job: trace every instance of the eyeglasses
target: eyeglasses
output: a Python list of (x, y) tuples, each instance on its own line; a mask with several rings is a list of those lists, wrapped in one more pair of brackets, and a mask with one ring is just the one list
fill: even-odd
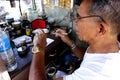
[(105, 22), (105, 21), (102, 17), (98, 15), (93, 15), (85, 16), (81, 17), (78, 13), (74, 16), (73, 20), (78, 20), (76, 21), (83, 19), (83, 18), (87, 18), (98, 17), (103, 21)]

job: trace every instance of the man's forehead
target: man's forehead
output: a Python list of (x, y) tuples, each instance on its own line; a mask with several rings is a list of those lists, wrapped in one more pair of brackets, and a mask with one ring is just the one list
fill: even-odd
[(80, 6), (77, 11), (80, 12), (88, 12), (90, 7), (91, 7), (91, 6), (93, 2), (90, 0), (83, 0)]
[(86, 7), (90, 8), (90, 7), (93, 3), (93, 1), (89, 0), (83, 0), (81, 4), (80, 3), (80, 7), (83, 7), (81, 8)]

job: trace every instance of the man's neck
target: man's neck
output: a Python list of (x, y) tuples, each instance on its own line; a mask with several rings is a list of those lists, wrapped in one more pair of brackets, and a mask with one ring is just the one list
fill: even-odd
[(100, 54), (105, 53), (114, 53), (119, 51), (119, 47), (117, 39), (113, 40), (109, 40), (99, 41), (97, 43), (93, 44), (90, 45), (88, 51), (90, 53), (102, 53)]

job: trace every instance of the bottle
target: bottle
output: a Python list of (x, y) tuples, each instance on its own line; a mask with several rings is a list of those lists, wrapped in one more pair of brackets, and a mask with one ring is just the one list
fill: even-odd
[(0, 31), (0, 56), (4, 63), (8, 71), (9, 72), (10, 72), (16, 69), (17, 68), (17, 64), (15, 59), (13, 51), (11, 47), (9, 39), (6, 33), (7, 32), (5, 32), (1, 30)]
[(30, 36), (31, 34), (31, 30), (30, 26), (26, 26), (26, 35)]
[(21, 28), (22, 32), (22, 35), (26, 35), (26, 26), (30, 26), (30, 22), (26, 19), (27, 20), (22, 20), (22, 24)]

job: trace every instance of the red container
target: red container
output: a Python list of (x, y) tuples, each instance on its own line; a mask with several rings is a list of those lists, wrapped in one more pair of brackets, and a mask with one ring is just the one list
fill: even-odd
[(33, 30), (40, 28), (43, 28), (41, 29), (46, 28), (46, 22), (44, 20), (40, 19), (37, 19), (33, 21), (32, 20), (31, 25)]

